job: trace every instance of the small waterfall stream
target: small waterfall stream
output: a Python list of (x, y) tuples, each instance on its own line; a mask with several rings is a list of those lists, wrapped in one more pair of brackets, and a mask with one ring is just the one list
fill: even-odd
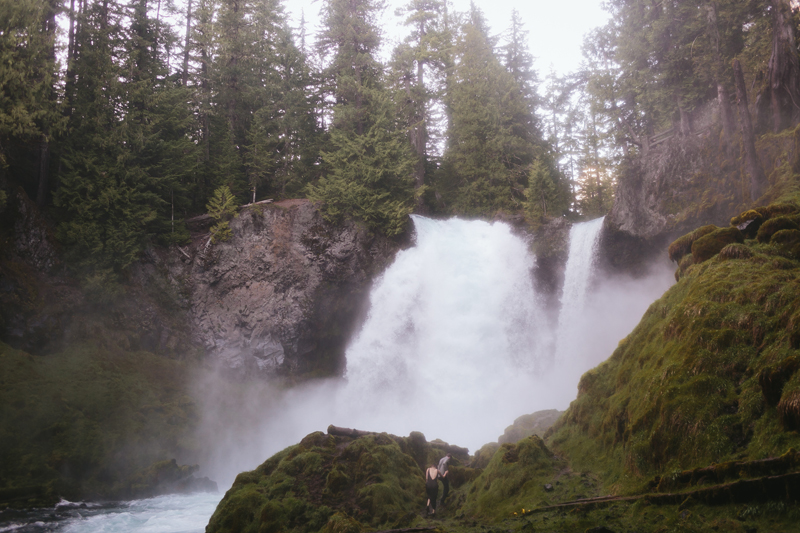
[(574, 364), (578, 358), (583, 346), (589, 340), (584, 321), (588, 292), (591, 282), (597, 255), (600, 234), (605, 216), (588, 222), (574, 224), (570, 230), (568, 259), (566, 265), (556, 337), (555, 361), (557, 367)]

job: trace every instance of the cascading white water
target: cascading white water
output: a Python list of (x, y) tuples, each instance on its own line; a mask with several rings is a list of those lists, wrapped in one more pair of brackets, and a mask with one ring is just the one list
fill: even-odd
[(570, 230), (568, 259), (566, 265), (556, 337), (556, 367), (572, 366), (581, 359), (581, 351), (586, 349), (591, 333), (585, 326), (584, 321), (588, 292), (597, 255), (597, 250), (604, 217), (587, 222), (574, 224)]
[(441, 221), (415, 216), (416, 246), (400, 253), (371, 291), (371, 311), (361, 330), (347, 350), (347, 386), (341, 393), (342, 408), (355, 414), (364, 427), (395, 432), (422, 431), (430, 438), (441, 437), (473, 448), (496, 438), (510, 421), (528, 408), (542, 388), (535, 383), (540, 369), (551, 354), (552, 339), (532, 283), (534, 260), (523, 240), (513, 235), (507, 224), (455, 219)]

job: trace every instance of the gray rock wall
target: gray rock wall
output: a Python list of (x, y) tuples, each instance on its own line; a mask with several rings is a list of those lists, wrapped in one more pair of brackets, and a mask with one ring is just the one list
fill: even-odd
[(171, 279), (187, 299), (194, 338), (202, 343), (208, 353), (236, 372), (272, 375), (330, 375), (342, 372), (347, 340), (366, 314), (371, 281), (390, 263), (401, 243), (373, 235), (362, 226), (351, 222), (336, 227), (326, 223), (316, 208), (305, 199), (245, 208), (230, 224), (234, 235), (229, 241), (212, 244), (206, 249), (207, 238), (197, 239), (191, 251), (174, 251), (167, 260)]

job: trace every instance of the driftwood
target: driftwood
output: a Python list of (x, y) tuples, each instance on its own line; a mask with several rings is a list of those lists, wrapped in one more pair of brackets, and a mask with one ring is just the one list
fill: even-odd
[[(207, 214), (203, 214), (185, 220), (186, 223), (193, 223), (206, 221), (211, 219), (211, 216)], [(257, 202), (240, 205), (237, 209), (241, 210), (241, 209), (253, 206), (267, 204), (273, 202), (273, 199), (268, 199)]]
[(327, 429), (327, 433), (331, 435), (349, 437), (355, 438), (363, 436), (374, 435), (379, 434), (375, 432), (365, 431), (355, 429), (338, 427), (333, 425), (329, 425)]
[(587, 510), (622, 502), (630, 502), (642, 500), (655, 505), (672, 505), (691, 502), (712, 505), (737, 504), (755, 501), (788, 500), (796, 501), (800, 499), (800, 472), (738, 481), (680, 493), (651, 493), (633, 496), (609, 496), (576, 500), (554, 505), (536, 508), (524, 514), (539, 513), (562, 509), (579, 508)]
[(402, 529), (383, 529), (380, 531), (374, 531), (371, 533), (411, 533), (415, 531), (432, 531), (437, 528), (431, 526), (429, 527), (409, 527)]

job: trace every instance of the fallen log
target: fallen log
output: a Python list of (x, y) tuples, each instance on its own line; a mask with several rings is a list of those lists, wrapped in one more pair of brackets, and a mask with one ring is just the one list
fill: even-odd
[(537, 513), (574, 508), (592, 509), (622, 502), (630, 502), (642, 500), (655, 505), (669, 505), (680, 504), (690, 499), (695, 502), (710, 505), (738, 504), (756, 501), (768, 501), (785, 500), (796, 501), (800, 500), (800, 472), (743, 480), (739, 480), (729, 483), (678, 493), (650, 493), (632, 496), (609, 496), (577, 500), (532, 509), (524, 514)]
[(791, 449), (781, 456), (751, 461), (734, 461), (683, 471), (675, 477), (666, 477), (658, 476), (649, 482), (648, 488), (657, 492), (663, 492), (670, 489), (674, 490), (681, 488), (680, 485), (695, 485), (702, 480), (706, 482), (721, 483), (729, 479), (745, 477), (761, 477), (788, 473), (800, 466), (800, 452)]
[(432, 527), (409, 527), (402, 529), (384, 529), (380, 531), (374, 531), (371, 533), (412, 533), (415, 531), (433, 531), (436, 527), (430, 526)]
[(365, 431), (350, 428), (346, 428), (338, 427), (333, 425), (329, 425), (326, 432), (330, 435), (349, 437), (356, 438), (363, 436), (374, 435), (379, 434), (375, 432)]

